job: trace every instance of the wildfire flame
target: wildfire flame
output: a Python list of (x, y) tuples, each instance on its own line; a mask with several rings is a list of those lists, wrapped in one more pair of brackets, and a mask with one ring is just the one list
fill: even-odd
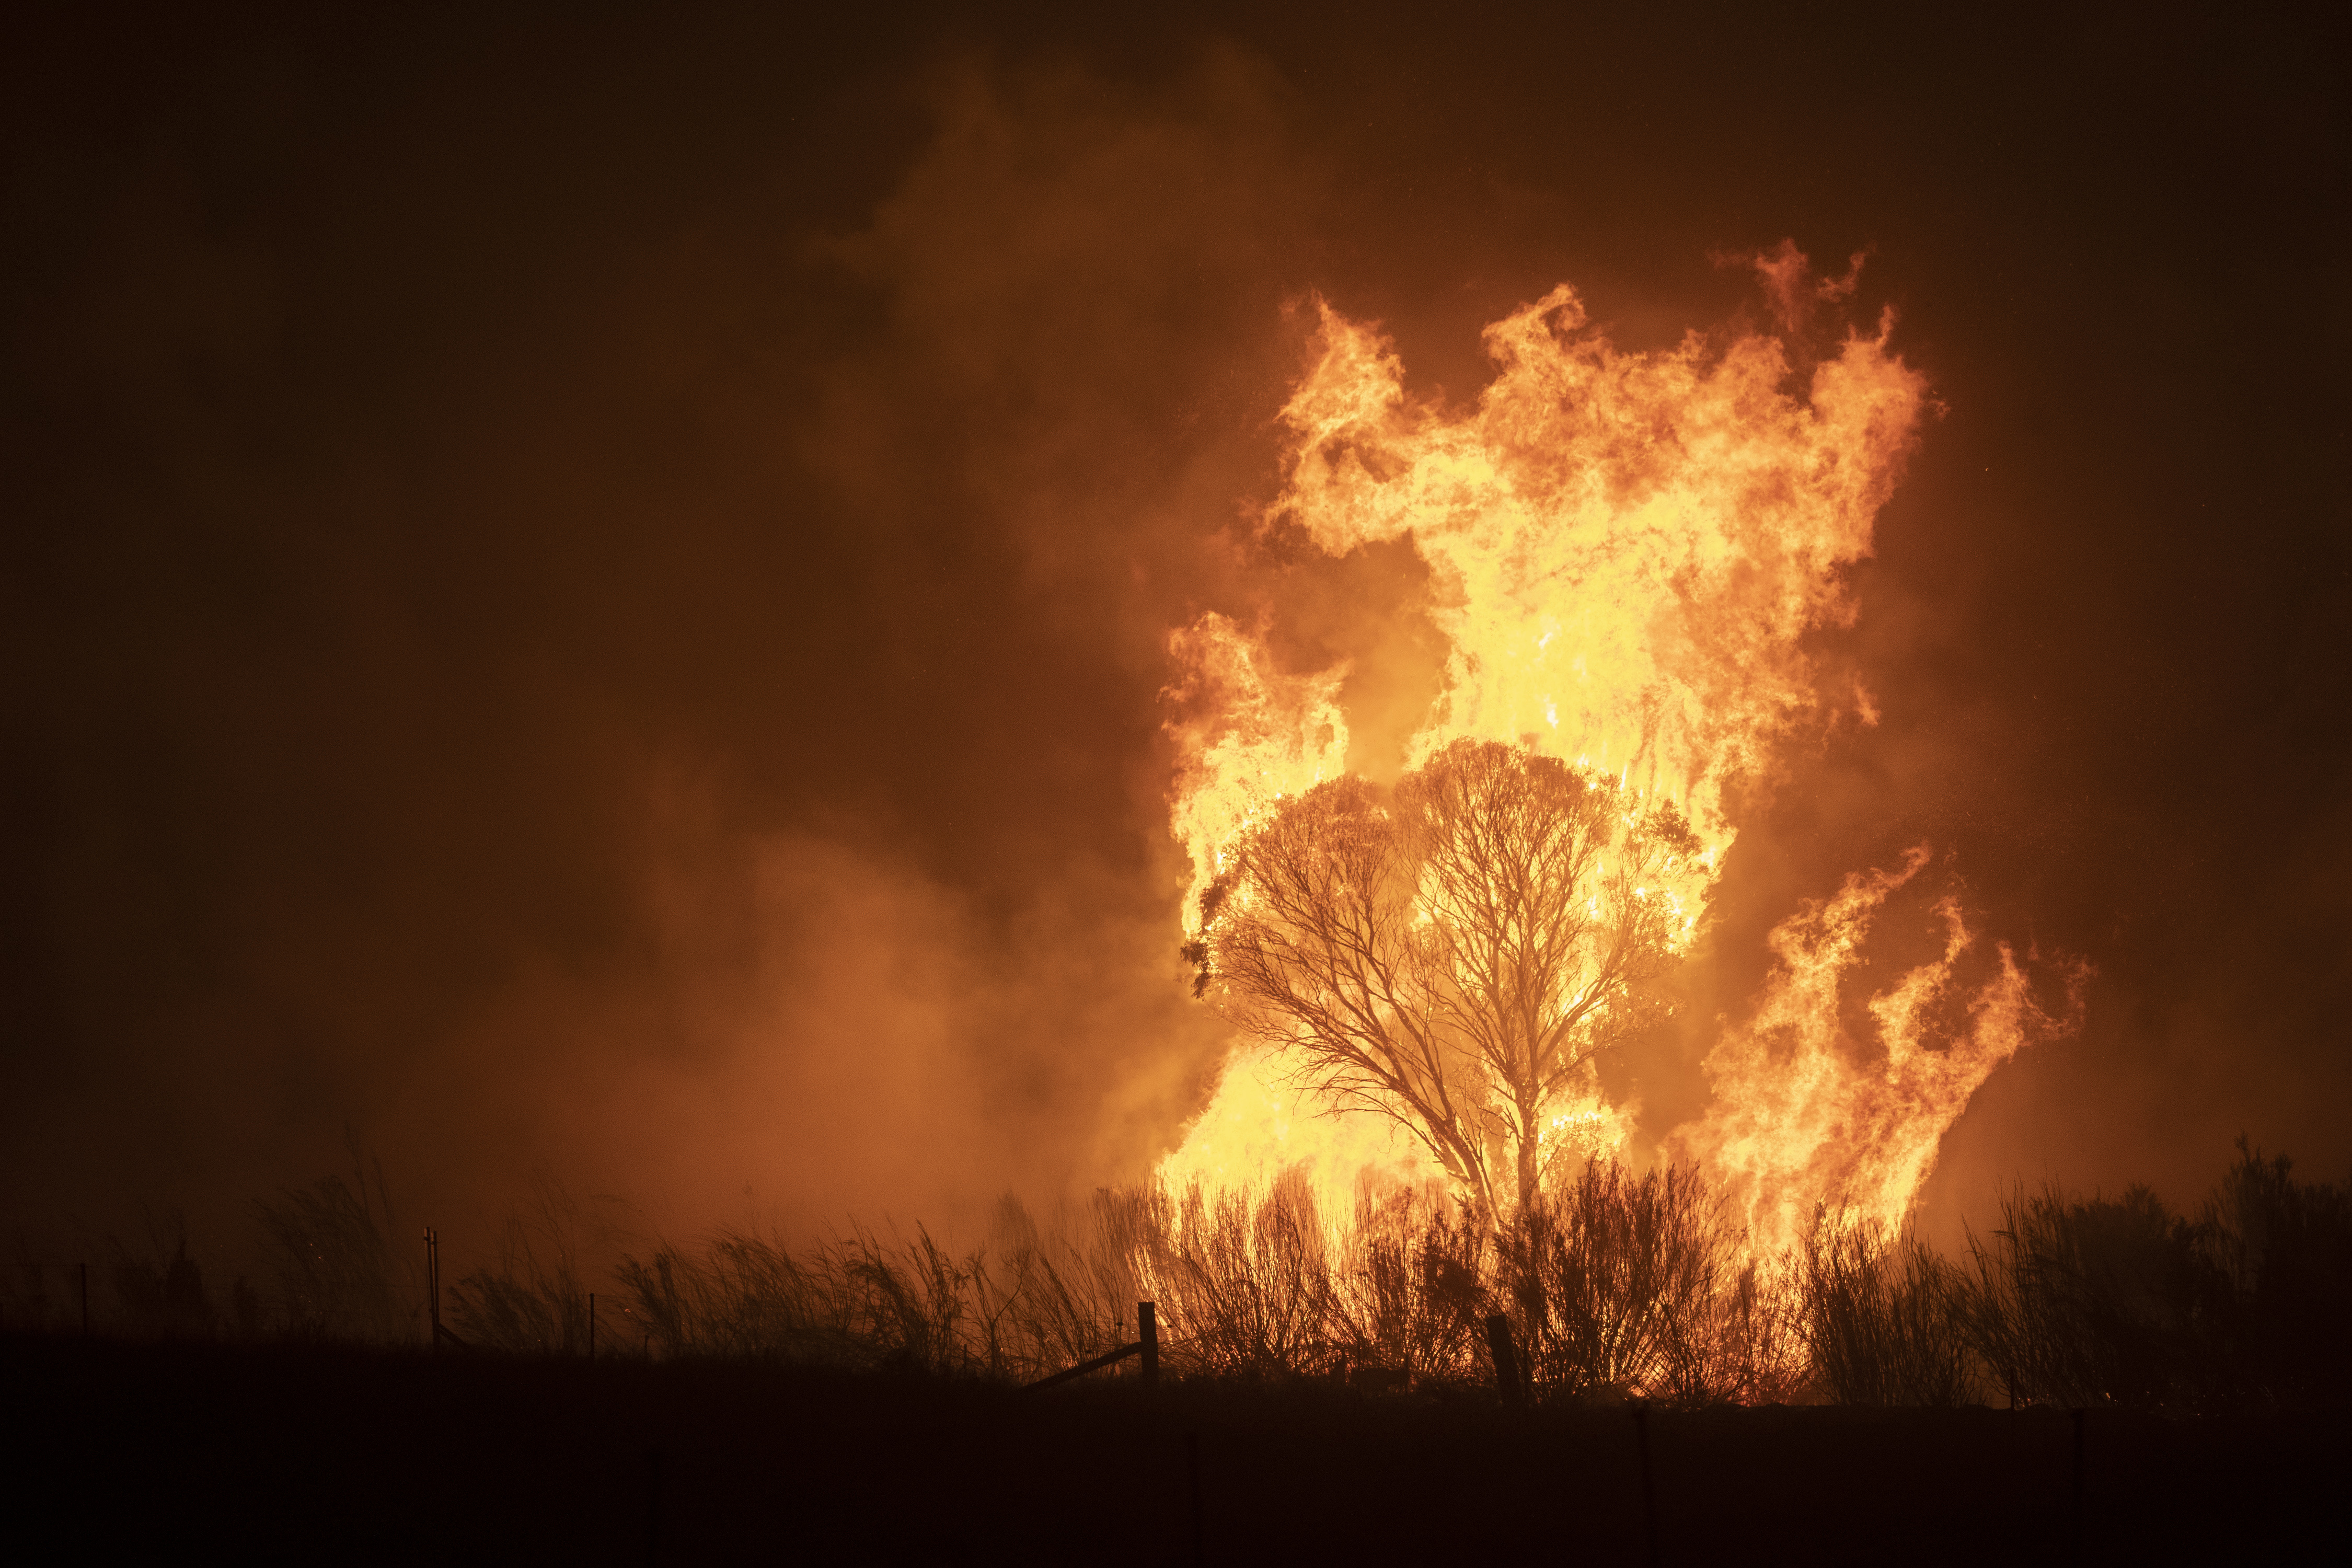
[(1997, 944), (1997, 973), (1965, 1001), (1966, 1026), (1937, 1042), (1931, 1035), (1930, 1009), (1953, 988), (1957, 964), (1976, 943), (1957, 898), (1948, 894), (1934, 906), (1946, 931), (1941, 953), (1910, 970), (1867, 1003), (1885, 1055), (1861, 1062), (1838, 1030), (1839, 994), (1875, 917), (1891, 895), (1914, 879), (1931, 857), (1925, 845), (1910, 849), (1900, 870), (1851, 875), (1832, 899), (1810, 902), (1769, 934), (1776, 966), (1751, 1020), (1723, 1036), (1706, 1063), (1717, 1098), (1710, 1115), (1677, 1132), (1675, 1149), (1721, 1181), (1743, 1213), (1755, 1245), (1770, 1249), (1796, 1240), (1816, 1202), (1828, 1201), (1891, 1226), (1900, 1223), (1933, 1165), (1941, 1136), (1990, 1072), (2031, 1040), (2071, 1027), (2084, 971), (2070, 970), (2067, 1014), (2054, 1018), (2040, 1008), (2009, 943)]
[[(1330, 556), (1405, 539), (1429, 569), (1431, 616), (1448, 645), (1441, 691), (1405, 749), (1409, 766), (1465, 737), (1521, 744), (1677, 805), (1703, 847), (1643, 895), (1671, 900), (1686, 946), (1738, 830), (1726, 810), (1728, 784), (1770, 774), (1779, 741), (1829, 708), (1802, 638), (1854, 613), (1840, 570), (1870, 552), (1874, 518), (1897, 482), (1929, 403), (1924, 378), (1888, 349), (1892, 312), (1816, 362), (1800, 390), (1782, 340), (1748, 330), (1643, 354), (1615, 349), (1566, 283), (1484, 331), (1496, 374), (1473, 406), (1456, 411), (1411, 399), (1391, 342), (1319, 300), (1314, 362), (1281, 414), (1293, 437), (1286, 485), (1265, 516)], [(1751, 1023), (1725, 1036), (1707, 1060), (1715, 1109), (1669, 1144), (1733, 1188), (1760, 1243), (1785, 1237), (1816, 1200), (1843, 1201), (1892, 1222), (1904, 1215), (1947, 1128), (1988, 1073), (2051, 1021), (2037, 1011), (2007, 947), (1962, 1039), (1930, 1040), (1926, 1004), (1954, 984), (1952, 964), (1973, 941), (1956, 902), (1941, 905), (1948, 950), (1869, 1004), (1885, 1045), (1884, 1061), (1858, 1063), (1839, 1037), (1837, 992), (1874, 914), (1926, 861), (1921, 849), (1899, 871), (1856, 878), (1772, 933), (1779, 965)], [(1202, 898), (1244, 831), (1348, 764), (1347, 667), (1285, 672), (1261, 632), (1213, 613), (1171, 636), (1177, 764), (1171, 827), (1192, 855), (1185, 933), (1200, 934)], [(1365, 1170), (1418, 1181), (1439, 1173), (1430, 1156), (1376, 1117), (1301, 1105), (1273, 1055), (1238, 1055), (1209, 1108), (1160, 1171), (1171, 1182), (1259, 1183), (1297, 1165), (1329, 1196), (1344, 1199)], [(1812, 301), (1844, 299), (1855, 278), (1815, 283), (1791, 245), (1753, 260), (1778, 318), (1793, 332)], [(1622, 1149), (1634, 1108), (1603, 1100), (1565, 1108), (1545, 1132), (1599, 1155)], [(1874, 721), (1866, 693), (1853, 693), (1860, 719)]]

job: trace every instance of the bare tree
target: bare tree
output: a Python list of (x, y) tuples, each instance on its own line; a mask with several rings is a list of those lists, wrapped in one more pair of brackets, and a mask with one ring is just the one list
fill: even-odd
[(1370, 1109), (1395, 1119), (1427, 1147), (1489, 1217), (1535, 1200), (1558, 1140), (1547, 1146), (1547, 1124), (1572, 1092), (1590, 1082), (1593, 1058), (1647, 1026), (1657, 1014), (1650, 985), (1672, 959), (1677, 917), (1653, 884), (1675, 858), (1696, 853), (1696, 840), (1672, 805), (1648, 805), (1613, 782), (1526, 749), (1466, 740), (1442, 751), (1387, 792), (1358, 778), (1339, 778), (1301, 795), (1243, 838), (1203, 899), (1202, 937), (1186, 950), (1199, 969), (1198, 986), (1253, 1037), (1280, 1049), (1330, 1105)]

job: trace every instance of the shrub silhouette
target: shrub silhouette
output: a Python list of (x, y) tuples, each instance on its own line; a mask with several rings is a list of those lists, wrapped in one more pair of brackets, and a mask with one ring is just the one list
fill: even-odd
[(2070, 1200), (2054, 1188), (2004, 1194), (2001, 1225), (1986, 1238), (1972, 1237), (1965, 1304), (1970, 1341), (1997, 1384), (2025, 1403), (2114, 1404), (2160, 1409), (2307, 1406), (2341, 1399), (2352, 1385), (2340, 1323), (2352, 1297), (2352, 1205), (2343, 1186), (2296, 1182), (2285, 1158), (2266, 1159), (2242, 1139), (2237, 1158), (2194, 1221), (2171, 1214), (2147, 1186), (2132, 1186), (2118, 1199)]
[(1775, 1358), (1751, 1342), (1768, 1325), (1754, 1315), (1755, 1280), (1740, 1281), (1732, 1236), (1697, 1173), (1678, 1167), (1635, 1176), (1613, 1163), (1592, 1162), (1573, 1180), (1522, 1211), (1500, 1235), (1498, 1284), (1512, 1304), (1515, 1333), (1538, 1386), (1577, 1395), (1642, 1394), (1692, 1405), (1758, 1394), (1762, 1367)]
[(2033, 1195), (2016, 1189), (2001, 1200), (2002, 1224), (1986, 1239), (1970, 1238), (1972, 1274), (1965, 1295), (1971, 1340), (1997, 1381), (2022, 1402), (2080, 1405), (2114, 1403), (2165, 1407), (2202, 1405), (2221, 1391), (2202, 1385), (2216, 1359), (2208, 1339), (2218, 1329), (2223, 1282), (2201, 1248), (2195, 1229), (2169, 1213), (2146, 1186), (2134, 1186), (2119, 1199), (2068, 1200), (2053, 1187)]
[(1827, 1393), (1839, 1403), (1880, 1405), (1951, 1405), (1965, 1402), (1972, 1393), (1960, 1276), (1912, 1234), (1891, 1235), (1877, 1222), (1832, 1213), (1825, 1207), (1818, 1211), (1802, 1246), (1797, 1270), (1802, 1332), (1813, 1372)]
[(2265, 1159), (2242, 1137), (2237, 1159), (2202, 1210), (2200, 1227), (2205, 1251), (2227, 1285), (2230, 1300), (2226, 1331), (2234, 1391), (2240, 1399), (2254, 1405), (2312, 1405), (2339, 1402), (2352, 1391), (2352, 1351), (2344, 1331), (2346, 1312), (2352, 1304), (2352, 1192), (2334, 1184), (2296, 1183), (2287, 1157)]

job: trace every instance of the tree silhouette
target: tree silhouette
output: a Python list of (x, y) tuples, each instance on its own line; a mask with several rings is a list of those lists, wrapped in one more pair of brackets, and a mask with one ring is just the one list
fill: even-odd
[(1202, 931), (1185, 952), (1198, 968), (1197, 994), (1211, 996), (1248, 1035), (1278, 1049), (1329, 1106), (1370, 1109), (1396, 1120), (1424, 1144), (1489, 1218), (1534, 1200), (1560, 1141), (1544, 1135), (1559, 1105), (1591, 1080), (1593, 1058), (1650, 1026), (1661, 1009), (1650, 984), (1672, 960), (1680, 917), (1655, 880), (1699, 845), (1673, 805), (1650, 805), (1614, 782), (1517, 747), (1465, 740), (1444, 749), (1388, 792), (1353, 776), (1319, 784), (1244, 835), (1202, 900)]

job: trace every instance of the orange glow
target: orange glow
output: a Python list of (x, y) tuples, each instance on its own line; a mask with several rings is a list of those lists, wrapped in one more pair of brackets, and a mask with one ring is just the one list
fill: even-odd
[[(1816, 370), (1805, 402), (1782, 391), (1789, 363), (1778, 340), (1744, 335), (1717, 353), (1697, 333), (1663, 354), (1623, 354), (1588, 327), (1578, 298), (1565, 284), (1485, 332), (1499, 372), (1475, 408), (1458, 416), (1407, 402), (1398, 358), (1376, 331), (1320, 305), (1320, 356), (1283, 412), (1297, 439), (1288, 483), (1269, 516), (1292, 519), (1328, 554), (1406, 535), (1432, 570), (1435, 620), (1450, 644), (1444, 690), (1409, 746), (1412, 763), (1465, 736), (1521, 742), (1675, 800), (1712, 850), (1706, 872), (1676, 892), (1702, 893), (1734, 834), (1721, 805), (1727, 779), (1769, 768), (1771, 741), (1820, 703), (1801, 635), (1851, 616), (1837, 570), (1868, 552), (1872, 518), (1893, 487), (1925, 405), (1925, 384), (1874, 336), (1854, 336)], [(1174, 731), (1180, 759), (1171, 824), (1195, 866), (1188, 930), (1225, 842), (1274, 797), (1339, 772), (1348, 732), (1336, 699), (1346, 668), (1285, 677), (1257, 636), (1214, 614), (1171, 637), (1182, 702), (1195, 716)]]
[[(1688, 948), (1738, 828), (1726, 807), (1730, 784), (1770, 776), (1782, 739), (1842, 705), (1865, 724), (1878, 717), (1864, 691), (1822, 691), (1803, 636), (1853, 616), (1842, 569), (1870, 553), (1874, 519), (1897, 481), (1928, 403), (1924, 379), (1887, 349), (1891, 314), (1822, 359), (1799, 386), (1782, 340), (1750, 331), (1641, 354), (1617, 351), (1566, 284), (1485, 330), (1496, 376), (1473, 406), (1454, 411), (1409, 398), (1392, 343), (1320, 302), (1316, 359), (1282, 413), (1293, 438), (1286, 484), (1265, 523), (1292, 525), (1328, 555), (1405, 538), (1429, 568), (1431, 617), (1447, 642), (1442, 689), (1405, 748), (1409, 767), (1465, 737), (1521, 744), (1680, 807), (1702, 847), (1643, 892), (1672, 900), (1678, 948)], [(2046, 1026), (2005, 946), (1998, 977), (1970, 1002), (1964, 1038), (1929, 1038), (1927, 1005), (1953, 984), (1952, 964), (1973, 941), (1956, 902), (1942, 904), (1947, 950), (1868, 1004), (1886, 1048), (1877, 1062), (1839, 1035), (1837, 994), (1875, 910), (1925, 863), (1922, 849), (1899, 872), (1856, 878), (1772, 933), (1778, 965), (1752, 1024), (1726, 1035), (1707, 1059), (1715, 1105), (1667, 1145), (1733, 1189), (1759, 1244), (1778, 1244), (1816, 1200), (1844, 1201), (1899, 1221), (1933, 1163), (1939, 1137), (1992, 1068)], [(1286, 673), (1260, 632), (1213, 614), (1173, 636), (1176, 768), (1171, 827), (1192, 857), (1185, 934), (1200, 935), (1202, 897), (1244, 831), (1348, 763), (1345, 667)], [(1278, 1054), (1237, 1055), (1211, 1105), (1160, 1173), (1171, 1182), (1262, 1183), (1295, 1164), (1344, 1213), (1358, 1173), (1442, 1180), (1433, 1158), (1371, 1114), (1331, 1111), (1286, 1088)], [(1754, 262), (1776, 316), (1793, 332), (1811, 310), (1851, 295), (1859, 268), (1823, 282), (1787, 244)], [(1622, 1150), (1636, 1107), (1608, 1102), (1596, 1084), (1585, 1102), (1562, 1106), (1547, 1132), (1597, 1155)]]

